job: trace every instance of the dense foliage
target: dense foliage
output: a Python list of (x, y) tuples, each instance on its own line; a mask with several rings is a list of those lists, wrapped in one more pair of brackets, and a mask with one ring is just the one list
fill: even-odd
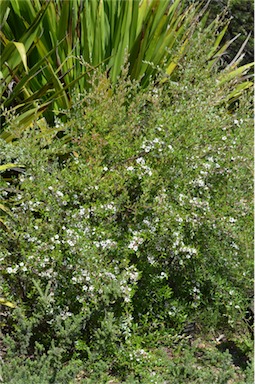
[[(38, 116), (43, 115), (51, 125), (57, 112), (61, 117), (61, 110), (70, 108), (73, 103), (72, 93), (74, 89), (82, 91), (90, 86), (89, 77), (97, 66), (106, 72), (112, 83), (117, 83), (123, 63), (128, 60), (130, 78), (139, 81), (142, 87), (146, 87), (156, 76), (158, 69), (164, 70), (165, 74), (174, 81), (178, 81), (178, 70), (186, 53), (192, 45), (192, 39), (201, 29), (206, 36), (210, 32), (211, 49), (206, 53), (209, 69), (228, 52), (229, 43), (221, 44), (227, 29), (228, 21), (219, 19), (215, 20), (205, 28), (207, 20), (207, 6), (205, 0), (188, 6), (182, 0), (141, 0), (117, 1), (107, 0), (74, 0), (70, 1), (56, 0), (43, 1), (39, 0), (23, 1), (6, 0), (1, 1), (0, 14), (1, 31), (0, 36), (0, 74), (1, 126), (6, 127), (6, 112), (16, 111), (15, 130), (0, 129), (0, 137), (8, 142), (17, 137), (20, 132), (28, 128)], [(252, 85), (246, 73), (253, 64), (249, 63), (240, 67), (240, 61), (244, 47), (240, 44), (233, 60), (230, 64), (231, 77), (236, 79), (234, 90), (229, 96), (231, 101)], [(218, 80), (228, 82), (229, 78), (219, 76)]]
[[(228, 353), (211, 355), (205, 351), (202, 374), (187, 363), (197, 364), (194, 351), (178, 352), (172, 361), (154, 351), (156, 337), (174, 350), (177, 340), (179, 347), (185, 344), (182, 334), (192, 322), (198, 330), (239, 334), (239, 344), (249, 358), (251, 353), (246, 315), (252, 284), (252, 188), (251, 181), (252, 114), (250, 94), (243, 95), (231, 113), (227, 110), (224, 100), (232, 85), (219, 84), (217, 71), (208, 70), (206, 36), (199, 35), (179, 69), (180, 82), (162, 79), (161, 75), (145, 90), (128, 77), (128, 68), (124, 68), (118, 84), (113, 88), (106, 74), (93, 73), (90, 90), (77, 94), (73, 108), (65, 111), (66, 123), (55, 119), (56, 130), (42, 129), (36, 123), (13, 143), (0, 142), (0, 163), (20, 164), (1, 179), (1, 195), (8, 203), (10, 214), (5, 216), (5, 227), (1, 227), (1, 296), (10, 302), (3, 307), (3, 382), (11, 383), (107, 383), (114, 376), (127, 383), (206, 383), (236, 380), (247, 383), (244, 371), (237, 377)], [(209, 369), (212, 364), (218, 367), (215, 372)]]

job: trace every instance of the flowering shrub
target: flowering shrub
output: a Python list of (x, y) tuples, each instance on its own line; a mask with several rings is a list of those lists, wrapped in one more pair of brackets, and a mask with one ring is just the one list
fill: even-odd
[(8, 201), (13, 217), (5, 217), (9, 231), (1, 228), (1, 295), (17, 305), (16, 309), (6, 309), (4, 334), (9, 335), (6, 340), (14, 339), (13, 350), (23, 354), (34, 354), (57, 348), (63, 362), (72, 355), (90, 357), (94, 353), (116, 355), (119, 345), (128, 343), (135, 326), (140, 326), (140, 332), (166, 328), (174, 333), (181, 332), (187, 321), (195, 320), (214, 327), (223, 326), (236, 327), (243, 319), (251, 287), (252, 267), (250, 243), (251, 227), (250, 139), (252, 122), (249, 99), (241, 98), (239, 107), (230, 113), (218, 102), (226, 89), (220, 89), (211, 74), (201, 68), (199, 76), (188, 63), (183, 72), (181, 84), (170, 82), (155, 86), (145, 92), (137, 92), (137, 85), (123, 79), (115, 89), (111, 91), (109, 83), (102, 75), (94, 79), (94, 86), (88, 94), (78, 95), (76, 107), (67, 113), (67, 121), (62, 127), (62, 134), (54, 139), (45, 137), (38, 127), (18, 140), (16, 145), (0, 142), (0, 160), (24, 165), (24, 171), (8, 181), (1, 179), (1, 193)]

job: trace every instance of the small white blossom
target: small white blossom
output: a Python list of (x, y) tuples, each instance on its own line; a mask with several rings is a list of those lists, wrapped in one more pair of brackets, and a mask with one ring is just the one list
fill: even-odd
[(67, 240), (67, 242), (69, 245), (69, 246), (73, 247), (75, 244), (72, 240)]
[(63, 197), (64, 196), (62, 192), (60, 191), (56, 191), (56, 196), (61, 197)]
[(161, 272), (159, 277), (160, 279), (164, 279), (168, 278), (167, 274), (165, 272)]
[(145, 162), (144, 158), (140, 157), (136, 159), (136, 162), (141, 165), (144, 165), (145, 163)]
[(204, 166), (206, 169), (210, 169), (211, 168), (211, 164), (209, 163), (205, 163)]
[(9, 274), (15, 274), (17, 272), (18, 268), (18, 266), (13, 267), (15, 268), (9, 267), (6, 268), (6, 272)]
[(149, 263), (153, 265), (154, 263), (155, 265), (155, 258), (152, 256), (148, 256), (147, 258)]
[(139, 245), (143, 243), (143, 239), (141, 237), (135, 236), (134, 236), (132, 240), (130, 242), (128, 246), (128, 248), (133, 250), (136, 251), (138, 250), (139, 246)]

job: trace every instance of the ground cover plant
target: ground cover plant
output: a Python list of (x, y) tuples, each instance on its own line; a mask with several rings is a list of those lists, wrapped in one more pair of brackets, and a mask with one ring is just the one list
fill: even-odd
[[(1, 363), (1, 378), (4, 383), (203, 383), (252, 382), (252, 343), (247, 312), (251, 300), (253, 270), (252, 251), (252, 184), (252, 122), (251, 95), (245, 93), (229, 110), (225, 97), (233, 88), (233, 84), (219, 83), (217, 70), (211, 71), (207, 64), (208, 50), (207, 37), (200, 34), (178, 68), (180, 81), (172, 81), (159, 71), (157, 79), (145, 89), (129, 78), (128, 67), (123, 67), (119, 83), (113, 87), (106, 73), (94, 72), (90, 79), (90, 90), (74, 95), (74, 108), (61, 111), (66, 117), (65, 123), (55, 118), (56, 129), (41, 130), (41, 121), (36, 123), (12, 143), (0, 140), (0, 162), (15, 167), (2, 173), (0, 189), (8, 210), (1, 227), (1, 296), (2, 300)], [(12, 116), (8, 115), (8, 125), (12, 128)]]

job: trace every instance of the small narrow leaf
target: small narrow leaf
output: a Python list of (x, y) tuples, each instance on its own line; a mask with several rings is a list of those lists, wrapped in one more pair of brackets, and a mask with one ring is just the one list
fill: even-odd
[(13, 42), (13, 43), (17, 49), (19, 53), (23, 63), (26, 73), (28, 73), (27, 61), (27, 57), (25, 47), (23, 43), (17, 42)]

